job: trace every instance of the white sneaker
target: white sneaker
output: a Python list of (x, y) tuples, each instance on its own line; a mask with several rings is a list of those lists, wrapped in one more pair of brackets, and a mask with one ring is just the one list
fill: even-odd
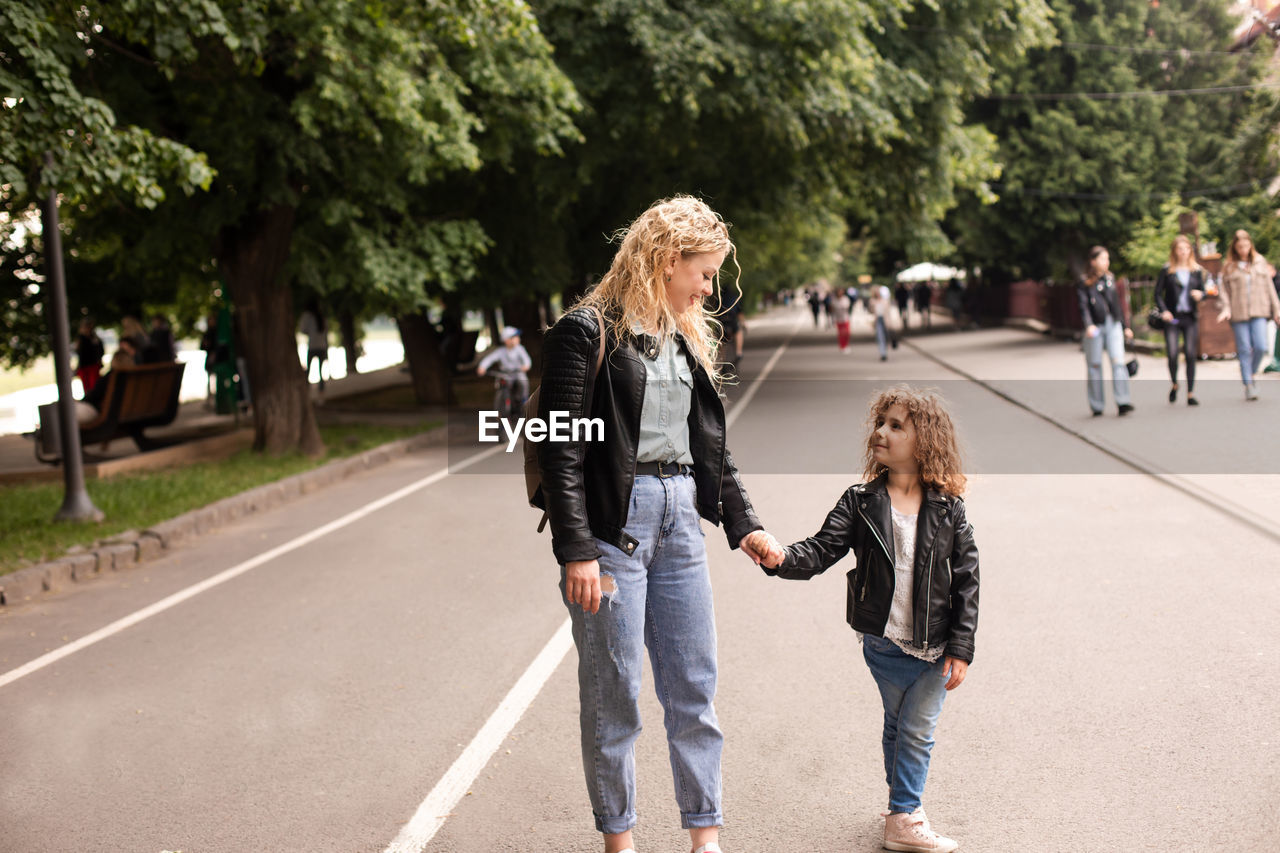
[(958, 842), (939, 835), (933, 831), (922, 808), (918, 808), (915, 812), (890, 814), (886, 818), (883, 847), (889, 850), (911, 853), (950, 853), (958, 848)]
[(1251, 383), (1245, 386), (1245, 399), (1250, 401), (1258, 399), (1258, 394), (1255, 383)]

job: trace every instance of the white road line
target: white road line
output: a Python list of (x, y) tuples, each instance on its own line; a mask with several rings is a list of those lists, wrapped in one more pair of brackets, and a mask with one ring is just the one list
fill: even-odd
[(71, 643), (60, 647), (0, 676), (0, 688), (122, 631), (281, 556), (351, 524), (382, 508), (443, 479), (451, 473), (470, 466), (503, 450), (500, 445), (472, 456), (365, 505), (346, 515), (185, 589), (116, 621)]
[(410, 821), (386, 849), (385, 853), (420, 853), (443, 825), (446, 819), (531, 704), (572, 646), (571, 623), (566, 619), (463, 752), (424, 800)]
[[(566, 619), (463, 752), (432, 790), (384, 853), (422, 853), (506, 737), (524, 715), (571, 647), (571, 621)], [(751, 387), (726, 418), (726, 429), (749, 402), (777, 363), (801, 325), (797, 323), (790, 336), (775, 352)]]

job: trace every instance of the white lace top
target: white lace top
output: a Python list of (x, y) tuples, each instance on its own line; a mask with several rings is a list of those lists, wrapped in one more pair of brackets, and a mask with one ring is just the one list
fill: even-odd
[(890, 640), (908, 655), (930, 662), (938, 661), (944, 650), (944, 646), (918, 648), (913, 645), (913, 611), (915, 542), (917, 528), (918, 514), (906, 515), (891, 507), (895, 568), (895, 584), (894, 595), (884, 633), (885, 638)]

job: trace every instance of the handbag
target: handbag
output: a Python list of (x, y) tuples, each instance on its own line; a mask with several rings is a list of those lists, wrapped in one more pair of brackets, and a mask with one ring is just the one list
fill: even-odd
[(1161, 331), (1165, 329), (1167, 324), (1163, 318), (1162, 313), (1158, 308), (1152, 306), (1147, 315), (1147, 325), (1151, 330)]

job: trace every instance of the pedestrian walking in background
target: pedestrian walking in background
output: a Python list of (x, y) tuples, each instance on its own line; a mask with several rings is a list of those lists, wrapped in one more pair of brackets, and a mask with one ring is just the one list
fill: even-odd
[(167, 318), (159, 314), (152, 316), (152, 325), (147, 345), (143, 352), (143, 363), (169, 363), (177, 360), (177, 348), (175, 339)]
[(75, 349), (77, 364), (75, 374), (81, 381), (84, 395), (92, 392), (100, 377), (102, 361), (105, 354), (103, 342), (96, 332), (93, 318), (85, 317), (80, 321)]
[(949, 282), (944, 295), (945, 304), (953, 319), (953, 328), (958, 331), (965, 326), (964, 309), (964, 288), (959, 278), (955, 277)]
[(816, 287), (806, 289), (807, 299), (813, 318), (815, 328), (819, 328), (820, 322), (819, 318), (822, 307), (822, 301), (821, 296)]
[(736, 374), (740, 373), (744, 346), (745, 326), (742, 317), (742, 294), (736, 292), (730, 295), (730, 304), (716, 318), (721, 326), (720, 340), (717, 353), (718, 360), (728, 363), (731, 371)]
[(1192, 407), (1200, 405), (1194, 394), (1196, 365), (1199, 349), (1198, 305), (1205, 295), (1204, 271), (1196, 261), (1190, 240), (1184, 235), (1178, 235), (1171, 245), (1169, 262), (1160, 269), (1155, 288), (1155, 303), (1165, 324), (1164, 330), (1169, 372), (1172, 385), (1168, 398), (1170, 403), (1176, 403), (1178, 391), (1179, 336), (1186, 364), (1187, 386), (1187, 404)]
[(682, 826), (689, 830), (695, 853), (720, 852), (722, 735), (713, 704), (718, 676), (715, 622), (701, 519), (724, 526), (731, 549), (741, 547), (758, 563), (760, 555), (748, 549), (747, 535), (760, 527), (725, 442), (725, 419), (713, 357), (715, 337), (704, 300), (714, 294), (721, 264), (734, 250), (725, 222), (702, 201), (684, 195), (655, 203), (629, 226), (606, 276), (546, 334), (539, 414), (545, 421), (552, 411), (602, 418), (605, 430), (600, 440), (544, 441), (537, 446), (542, 498), (552, 529), (552, 549), (561, 569), (561, 589), (577, 646), (582, 756), (592, 809), (607, 852), (631, 851), (636, 802), (634, 742), (641, 729), (638, 701), (645, 646), (652, 662), (654, 684), (667, 712), (666, 731)]
[(765, 533), (751, 535), (756, 549), (769, 552), (762, 562), (766, 574), (803, 581), (823, 573), (852, 550), (857, 561), (847, 584), (847, 619), (862, 645), (863, 657), (880, 691), (884, 712), (882, 743), (888, 798), (883, 847), (900, 851), (954, 851), (959, 844), (934, 832), (922, 806), (937, 722), (947, 693), (962, 684), (974, 656), (979, 594), (979, 556), (961, 495), (966, 487), (954, 424), (938, 395), (901, 386), (883, 392), (872, 402), (864, 464), (864, 482), (845, 491), (816, 535), (782, 549)]
[(912, 294), (916, 310), (921, 316), (921, 320), (923, 328), (931, 328), (931, 314), (930, 307), (933, 295), (932, 282), (922, 281), (916, 284)]
[(1104, 349), (1111, 365), (1113, 391), (1119, 415), (1123, 416), (1133, 411), (1124, 346), (1133, 336), (1121, 304), (1114, 277), (1109, 269), (1109, 253), (1103, 246), (1094, 246), (1089, 253), (1089, 271), (1077, 282), (1077, 292), (1084, 330), (1083, 345), (1087, 366), (1087, 395), (1090, 408), (1094, 416), (1102, 416), (1105, 405), (1104, 385), (1102, 375), (1102, 358)]
[(836, 329), (839, 351), (843, 354), (848, 354), (848, 347), (850, 335), (850, 315), (852, 304), (846, 292), (842, 289), (834, 295), (832, 302), (832, 314)]
[(311, 367), (313, 361), (317, 363), (317, 371), (319, 392), (323, 395), (325, 387), (324, 369), (328, 353), (328, 338), (326, 322), (317, 302), (313, 300), (301, 316), (299, 322), (299, 330), (307, 339), (306, 373), (308, 382), (310, 382)]
[(896, 285), (894, 295), (902, 324), (902, 328), (904, 335), (909, 327), (909, 307), (912, 300), (912, 290), (906, 283), (900, 282)]
[(1246, 400), (1254, 400), (1258, 398), (1255, 378), (1260, 368), (1266, 347), (1266, 331), (1268, 318), (1280, 322), (1280, 301), (1273, 286), (1266, 259), (1254, 249), (1249, 233), (1242, 229), (1235, 232), (1222, 269), (1220, 287), (1222, 309), (1218, 317), (1219, 321), (1229, 321), (1233, 330)]
[(880, 361), (886, 361), (890, 333), (887, 325), (888, 315), (892, 298), (888, 287), (884, 285), (872, 286), (870, 302), (871, 311), (874, 317), (874, 328)]

